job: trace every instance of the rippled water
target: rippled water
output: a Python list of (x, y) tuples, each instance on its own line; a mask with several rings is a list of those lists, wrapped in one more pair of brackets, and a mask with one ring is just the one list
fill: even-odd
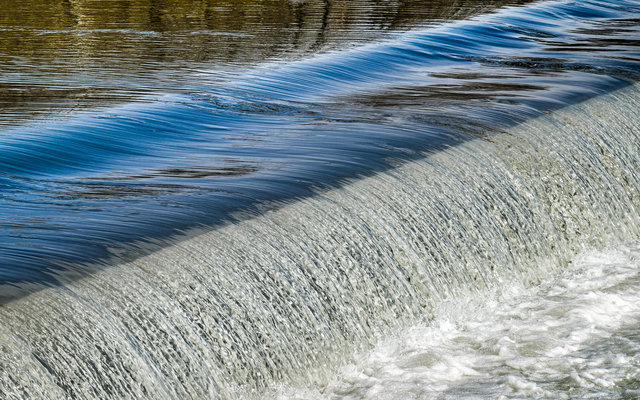
[(120, 257), (127, 261), (166, 244), (171, 235), (196, 226), (207, 228), (256, 214), (327, 185), (394, 166), (397, 159), (408, 159), (479, 135), (492, 134), (524, 119), (628, 84), (638, 78), (640, 2), (630, 1), (551, 1), (493, 9), (498, 3), (461, 2), (454, 5), (408, 2), (382, 6), (366, 2), (240, 2), (234, 6), (205, 3), (168, 2), (163, 8), (136, 2), (115, 2), (105, 11), (95, 3), (61, 3), (44, 19), (35, 8), (3, 7), (0, 37), (2, 43), (3, 118), (0, 133), (0, 239), (0, 281), (19, 290), (64, 280), (92, 269), (98, 259)]
[(0, 399), (137, 398), (168, 399), (301, 398), (402, 399), (409, 398), (638, 398), (639, 370), (640, 146), (640, 1), (417, 1), (288, 1), (0, 0)]
[(285, 61), (303, 57), (315, 52), (344, 48), (383, 37), (399, 30), (432, 24), (488, 11), (510, 2), (506, 0), (408, 1), (388, 1), (383, 4), (368, 0), (340, 1), (307, 0), (229, 1), (210, 0), (198, 2), (174, 0), (151, 1), (139, 0), (117, 1), (110, 0), (54, 1), (31, 0), (19, 2), (4, 0), (0, 2), (0, 89), (0, 125), (12, 125), (38, 114), (64, 114), (84, 108), (138, 100), (146, 94), (168, 92), (189, 93), (200, 90), (198, 86), (267, 60)]

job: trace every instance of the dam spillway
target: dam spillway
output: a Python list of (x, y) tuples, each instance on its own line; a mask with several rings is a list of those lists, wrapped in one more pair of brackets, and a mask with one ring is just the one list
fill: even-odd
[[(379, 338), (429, 320), (445, 300), (496, 289), (497, 286), (522, 285), (530, 288), (564, 266), (583, 249), (595, 249), (638, 239), (639, 86), (633, 80), (636, 64), (632, 39), (622, 44), (615, 55), (592, 61), (598, 67), (566, 62), (579, 72), (570, 76), (533, 69), (531, 85), (542, 75), (547, 85), (532, 87), (476, 86), (476, 93), (483, 102), (456, 101), (455, 90), (438, 86), (439, 80), (426, 90), (405, 93), (416, 67), (434, 68), (436, 79), (450, 79), (461, 65), (448, 49), (419, 62), (412, 50), (454, 30), (482, 32), (486, 25), (507, 18), (518, 20), (519, 13), (584, 14), (587, 11), (552, 2), (438, 28), (445, 31), (411, 32), (389, 42), (260, 71), (252, 70), (217, 91), (202, 92), (195, 99), (163, 98), (153, 103), (106, 110), (106, 117), (90, 114), (63, 120), (63, 128), (37, 125), (4, 132), (4, 181), (11, 181), (30, 164), (24, 160), (41, 158), (43, 164), (22, 173), (30, 178), (25, 185), (57, 185), (67, 174), (102, 174), (100, 184), (153, 179), (168, 151), (204, 142), (203, 131), (178, 137), (177, 131), (163, 131), (162, 141), (149, 133), (173, 124), (186, 110), (209, 108), (212, 103), (214, 122), (227, 133), (242, 127), (230, 117), (243, 113), (238, 121), (285, 132), (260, 149), (283, 151), (275, 145), (287, 140), (297, 146), (313, 143), (316, 153), (287, 155), (301, 173), (265, 174), (274, 180), (273, 192), (290, 190), (285, 178), (301, 179), (305, 189), (272, 199), (258, 197), (248, 212), (232, 208), (227, 223), (179, 225), (186, 203), (200, 216), (202, 196), (186, 186), (163, 186), (178, 209), (174, 215), (152, 207), (156, 203), (128, 202), (124, 194), (143, 187), (114, 185), (125, 209), (140, 212), (150, 206), (148, 221), (140, 215), (138, 222), (177, 224), (181, 231), (157, 240), (137, 234), (129, 247), (109, 249), (92, 265), (91, 260), (77, 261), (82, 251), (42, 269), (42, 264), (18, 279), (6, 265), (29, 261), (24, 252), (10, 253), (4, 266), (6, 292), (18, 287), (17, 294), (0, 307), (0, 392), (7, 398), (256, 398), (277, 385), (321, 385), (349, 358), (346, 354), (371, 348)], [(218, 168), (166, 168), (164, 178), (231, 178), (229, 185), (214, 182), (233, 198), (231, 188), (259, 186), (261, 169), (230, 163)], [(98, 134), (154, 122), (143, 117), (163, 118), (152, 131), (140, 130), (137, 138), (152, 148), (142, 159), (154, 167), (134, 174), (131, 160), (117, 152), (129, 145), (125, 135), (107, 143)], [(298, 101), (334, 114), (340, 104), (357, 104), (328, 123), (331, 130), (313, 131), (319, 139), (299, 140), (309, 119), (295, 120), (303, 108)], [(411, 53), (403, 65), (382, 62), (381, 71), (364, 72), (355, 82), (353, 72), (344, 73), (346, 67), (371, 65), (371, 54), (399, 51)], [(74, 195), (54, 192), (83, 213), (110, 200), (98, 200), (102, 186)], [(107, 151), (45, 156), (41, 146), (106, 146)], [(591, 13), (607, 25), (606, 2), (592, 2)], [(296, 89), (289, 76), (313, 78), (310, 91)], [(380, 84), (380, 73), (398, 74), (386, 80), (378, 98), (371, 93), (371, 83)], [(84, 237), (60, 234), (61, 242), (83, 248)], [(352, 132), (351, 142), (338, 146), (334, 129), (342, 134)], [(339, 171), (324, 181), (309, 179), (323, 175), (327, 165)], [(203, 128), (206, 114), (190, 113), (198, 122), (187, 128)], [(514, 81), (527, 80), (501, 59)], [(329, 164), (304, 163), (297, 158), (326, 158)], [(253, 159), (255, 151), (238, 150), (237, 156)], [(32, 251), (46, 256), (57, 244)], [(381, 111), (389, 114), (382, 120), (368, 120)], [(321, 153), (335, 146), (336, 155)], [(492, 97), (477, 94), (490, 88)], [(368, 148), (364, 139), (381, 145)], [(318, 73), (339, 68), (335, 75)], [(335, 88), (326, 94), (314, 88)], [(367, 164), (364, 157), (381, 157)]]
[[(271, 382), (304, 379), (304, 371), (322, 376), (317, 366), (340, 362), (340, 355), (356, 343), (364, 348), (377, 334), (425, 317), (443, 299), (465, 289), (480, 290), (514, 280), (534, 284), (581, 249), (638, 237), (639, 182), (634, 166), (638, 164), (638, 87), (632, 86), (527, 122), (488, 140), (478, 139), (446, 150), (247, 220), (196, 236), (126, 264), (109, 268), (62, 287), (46, 289), (8, 304), (0, 310), (3, 331), (2, 390), (46, 398), (119, 396), (164, 398), (233, 396), (238, 387), (258, 392)], [(29, 371), (15, 376), (10, 371)]]

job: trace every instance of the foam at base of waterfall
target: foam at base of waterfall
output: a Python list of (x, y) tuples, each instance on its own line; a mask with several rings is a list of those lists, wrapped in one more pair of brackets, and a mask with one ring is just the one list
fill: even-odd
[(467, 399), (490, 398), (501, 399), (534, 398), (540, 399), (637, 398), (640, 394), (640, 242), (631, 245), (580, 254), (570, 265), (538, 286), (532, 287), (511, 283), (491, 291), (449, 300), (437, 307), (434, 318), (430, 323), (412, 327), (382, 341), (371, 351), (357, 356), (354, 362), (341, 368), (327, 386), (316, 388), (283, 388), (271, 396), (281, 399)]

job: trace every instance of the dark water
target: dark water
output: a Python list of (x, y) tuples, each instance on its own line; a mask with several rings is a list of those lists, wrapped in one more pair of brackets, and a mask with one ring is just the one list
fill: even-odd
[(5, 297), (82, 274), (110, 255), (130, 259), (155, 246), (163, 246), (172, 234), (197, 226), (206, 228), (262, 211), (285, 201), (312, 193), (314, 189), (390, 167), (398, 161), (481, 135), (490, 134), (528, 118), (629, 84), (640, 77), (640, 1), (554, 1), (517, 5), (495, 2), (332, 2), (157, 2), (6, 2), (0, 3), (0, 125), (0, 279)]

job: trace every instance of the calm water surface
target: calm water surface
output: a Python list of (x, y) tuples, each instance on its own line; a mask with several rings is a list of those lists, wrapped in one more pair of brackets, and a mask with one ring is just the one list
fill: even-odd
[[(23, 1), (2, 0), (0, 4), (0, 104), (2, 108), (0, 124), (10, 126), (40, 114), (67, 114), (82, 108), (135, 100), (146, 94), (171, 92), (188, 93), (199, 90), (197, 85), (221, 78), (227, 78), (235, 72), (268, 60), (288, 61), (331, 49), (340, 49), (375, 40), (400, 30), (439, 23), (492, 10), (502, 5), (518, 2), (465, 0), (449, 1), (295, 1), (281, 0), (259, 1), (147, 1), (141, 0)], [(193, 73), (204, 72), (195, 79)]]

